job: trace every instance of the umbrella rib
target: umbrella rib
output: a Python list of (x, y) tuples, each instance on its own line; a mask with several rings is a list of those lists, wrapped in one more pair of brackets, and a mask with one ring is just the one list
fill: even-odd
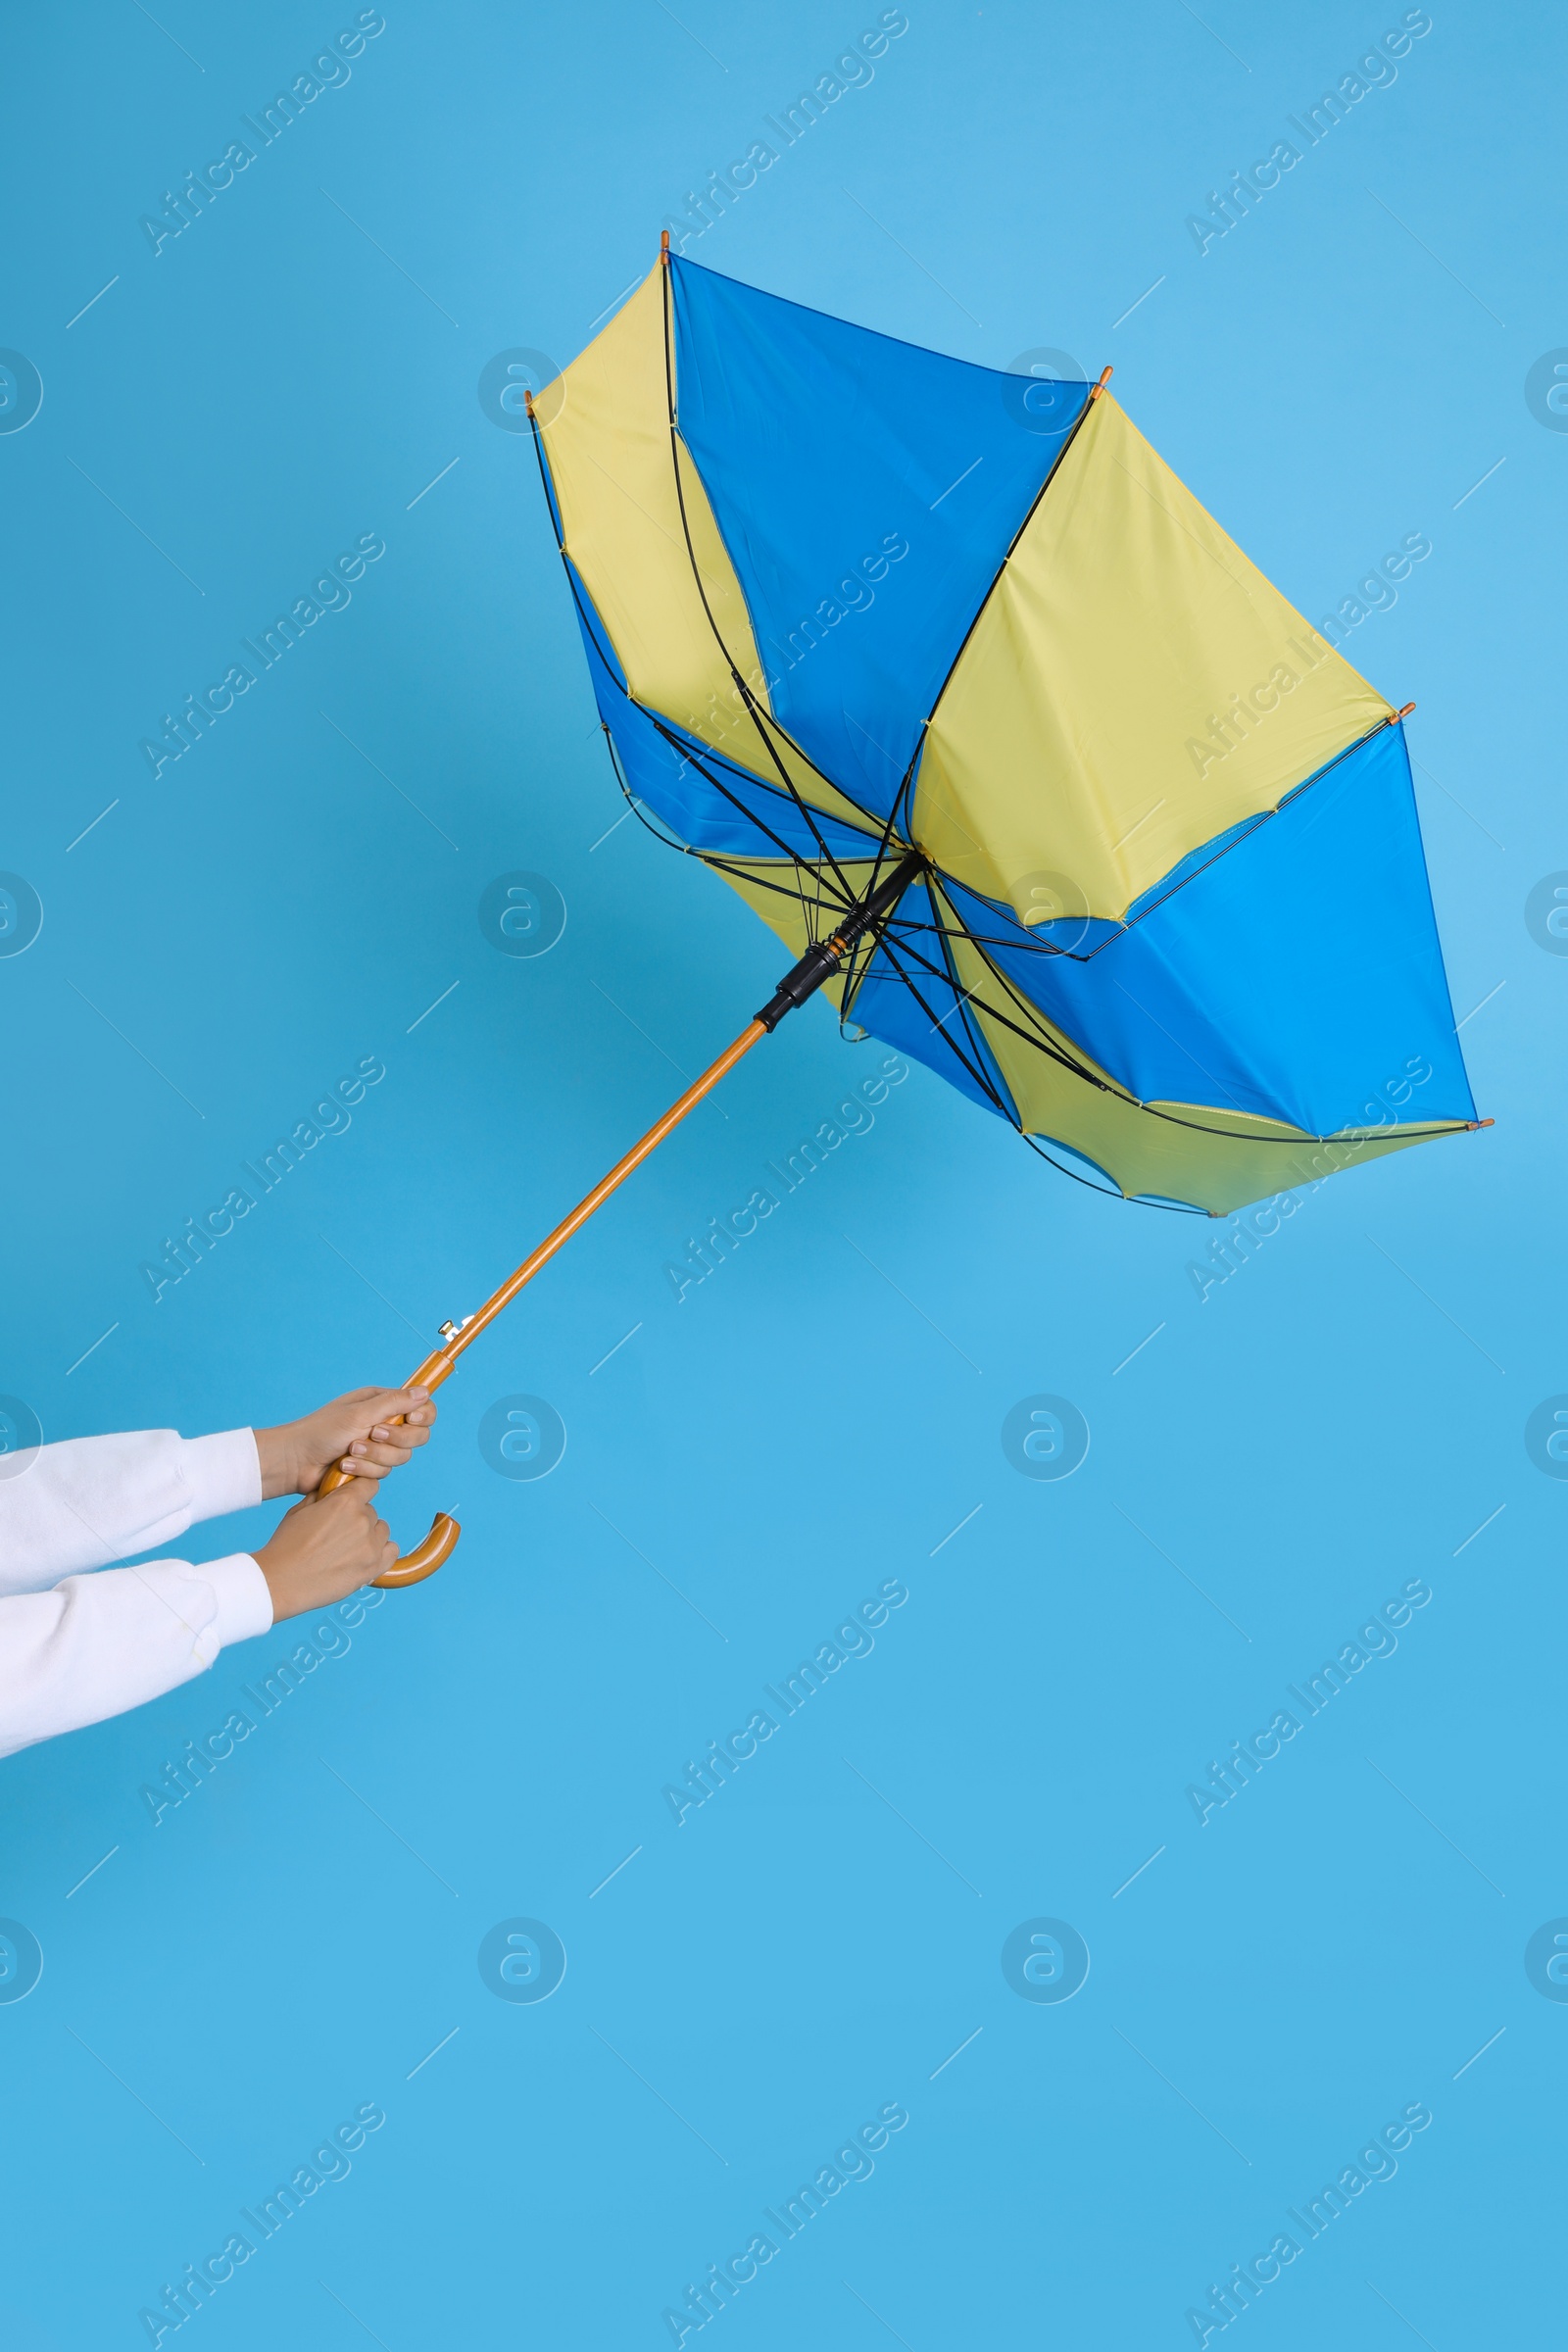
[[(1464, 1121), (1440, 1124), (1427, 1129), (1407, 1128), (1343, 1129), (1327, 1134), (1300, 1129), (1289, 1135), (1252, 1135), (1208, 1125), (1138, 1100), (1134, 1095), (1086, 1071), (1077, 1072), (1125, 1104), (1160, 1121), (1217, 1140), (1247, 1145), (1298, 1150), (1305, 1143), (1327, 1143), (1360, 1136), (1369, 1141), (1384, 1133), (1403, 1133), (1407, 1141), (1427, 1140), (1464, 1126)], [(1043, 1040), (1031, 1036), (1008, 1017), (987, 1004), (979, 1007), (1029, 1043), (1060, 1059), (1060, 1054)], [(1001, 969), (994, 964), (989, 966), (1015, 1004), (1036, 1018), (1044, 1018)], [(1256, 1115), (1238, 1111), (1239, 1116)]]
[[(655, 711), (639, 705), (664, 741), (675, 750), (724, 798), (772, 841), (783, 855), (801, 863), (799, 855), (777, 834), (737, 795), (729, 790), (710, 770), (702, 758), (685, 747)], [(855, 894), (848, 884), (831, 853), (822, 845), (824, 859), (832, 864), (835, 875), (844, 887), (846, 906), (855, 905)], [(797, 796), (797, 806), (805, 808)], [(764, 785), (764, 789), (772, 791), (773, 787)]]
[(804, 800), (760, 716), (757, 702), (735, 662), (712, 614), (692, 543), (679, 460), (680, 453), (673, 377), (670, 292), (671, 264), (666, 260), (661, 271), (664, 329), (664, 360), (671, 461), (678, 507), (692, 573), (709, 624), (736, 687), (769, 756), (817, 843), (823, 859), (832, 864), (842, 885), (844, 879), (808, 804)]
[(1015, 1106), (1003, 1099), (984, 1067), (973, 1063), (944, 1028), (939, 1027), (938, 1017), (916, 985), (900, 966), (897, 954), (884, 934), (880, 943), (897, 977), (909, 991), (915, 1002), (931, 1020), (933, 1033), (941, 1035), (944, 1044), (981, 1088), (1000, 1112), (1018, 1133), (1024, 1132)]
[[(682, 856), (694, 858), (716, 872), (743, 877), (754, 886), (793, 900), (809, 909), (812, 905), (804, 889), (793, 889), (767, 879), (746, 861), (685, 844), (650, 819), (643, 806), (631, 793), (623, 773), (612, 729), (601, 719), (601, 724), (618, 786), (631, 811), (655, 841)], [(782, 855), (800, 875), (809, 872), (815, 876), (817, 885), (814, 906), (821, 906), (823, 878), (819, 869), (785, 848)], [(836, 918), (847, 910), (841, 906), (836, 911)]]
[[(705, 612), (737, 686), (763, 737), (764, 745), (780, 773), (788, 796), (805, 819), (826, 861), (831, 864), (843, 890), (846, 907), (855, 905), (854, 895), (822, 836), (813, 813), (799, 792), (760, 724), (752, 699), (731, 659), (711, 614), (690, 538), (677, 454), (674, 447), (674, 424), (672, 387), (669, 380), (668, 290), (666, 270), (664, 293), (666, 325), (665, 340), (666, 389), (669, 398), (671, 434), (677, 501), (681, 516), (688, 557)], [(538, 417), (530, 403), (529, 414), (536, 458), (553, 528), (573, 603), (586, 632), (597, 646), (600, 634), (593, 624), (598, 614), (590, 615), (585, 610), (573, 569), (567, 558), (555, 496), (546, 462), (542, 433)], [(694, 765), (700, 773), (768, 838), (776, 843), (781, 853), (800, 868), (803, 862), (795, 852), (767, 827), (756, 813), (721, 784), (702, 763), (677, 741), (662, 723), (659, 714), (646, 706), (638, 705), (666, 741)], [(617, 760), (612, 734), (607, 724), (605, 731), (611, 748), (612, 761), (623, 794), (636, 808), (636, 803), (628, 789)], [(662, 838), (637, 808), (639, 817), (656, 838)], [(673, 842), (665, 845), (681, 848), (685, 854), (692, 854), (689, 846)], [(608, 673), (613, 676), (609, 661), (600, 648)], [(633, 700), (628, 689), (620, 689), (629, 706)], [(758, 783), (769, 791), (777, 790), (759, 777)]]
[[(1212, 1138), (1245, 1144), (1277, 1145), (1298, 1150), (1302, 1142), (1327, 1142), (1335, 1138), (1302, 1130), (1288, 1136), (1253, 1136), (1208, 1126), (1200, 1121), (1185, 1119), (1138, 1100), (1131, 1092), (1100, 1076), (1085, 1064), (1077, 1063), (1049, 1038), (1027, 1031), (1005, 1013), (970, 995), (978, 1009), (1010, 1030), (1016, 1036), (1102, 1093), (1147, 1115)], [(1046, 1018), (1019, 991), (1010, 978), (987, 957), (987, 965), (1014, 1005), (1036, 1023)], [(957, 936), (969, 937), (959, 925)], [(963, 1016), (967, 1026), (968, 1016), (966, 1002)], [(945, 936), (945, 926), (935, 925)]]
[[(1206, 1215), (1206, 1211), (1199, 1207), (1126, 1195), (1119, 1186), (1109, 1183), (1102, 1185), (1094, 1183), (1091, 1179), (1058, 1161), (1041, 1140), (1024, 1128), (1021, 1118), (1015, 1110), (1010, 1111), (999, 1102), (998, 1105), (1003, 1111), (1026, 1145), (1057, 1171), (1082, 1186), (1103, 1197), (1115, 1199), (1137, 1205), (1164, 1209), (1172, 1213)], [(945, 1027), (934, 1020), (933, 1027), (962, 1064), (986, 1090), (993, 1100), (997, 1100), (995, 1090), (989, 1084), (984, 1072), (973, 1065), (949, 1036)], [(1090, 1078), (1091, 1083), (1101, 1084), (1093, 1078), (1091, 1073), (1076, 1070), (1066, 1058), (1034, 1039), (1025, 1037), (1025, 1042), (1051, 1054), (1052, 1057), (1062, 1061), (1071, 1074)], [(901, 971), (899, 975), (910, 989), (917, 1003), (921, 1004), (922, 1009), (929, 1010), (919, 993)], [(966, 1031), (972, 1032), (967, 1009), (968, 1000), (963, 998), (960, 1002)], [(892, 949), (888, 948), (889, 959), (897, 972), (897, 958)], [(993, 1013), (993, 1017), (1004, 1017)], [(1015, 1026), (1008, 1021), (1007, 1026)]]
[[(943, 965), (955, 994), (955, 1008), (977, 1063), (982, 1065), (987, 1056), (995, 1064), (995, 1056), (990, 1054), (983, 1036), (972, 1019), (969, 1008), (975, 992), (962, 987), (945, 928), (940, 923), (936, 925)], [(1023, 1133), (1022, 1112), (1013, 1104), (1017, 1132)], [(934, 914), (938, 911), (935, 888), (929, 888), (928, 896)], [(999, 1078), (1005, 1087), (1004, 1074), (1001, 1072), (1000, 1064), (996, 1064)], [(946, 1024), (938, 1024), (939, 1031), (946, 1037)], [(1012, 1094), (1009, 1087), (1006, 1092), (1010, 1102)]]
[[(986, 1092), (1025, 1144), (1058, 1172), (1102, 1197), (1115, 1199), (1137, 1205), (1167, 1209), (1174, 1213), (1207, 1215), (1202, 1209), (1126, 1195), (1114, 1184), (1100, 1185), (1057, 1160), (1040, 1140), (1024, 1128), (1016, 1110), (999, 1099), (984, 1070), (972, 1064), (948, 1035), (946, 1029), (933, 1019), (933, 1030), (942, 1035), (944, 1042)], [(905, 974), (898, 972), (918, 1004), (929, 1013), (930, 1007)], [(897, 956), (889, 947), (889, 959), (897, 972)], [(965, 1005), (965, 1024), (967, 1029), (967, 1011)]]
[[(970, 992), (961, 1008), (964, 1027), (972, 1035), (968, 1004), (972, 1002), (979, 1010), (1010, 1031), (1024, 1043), (1058, 1063), (1069, 1073), (1130, 1108), (1217, 1140), (1298, 1148), (1304, 1142), (1325, 1142), (1336, 1139), (1302, 1130), (1288, 1136), (1253, 1136), (1211, 1127), (1200, 1121), (1185, 1119), (1138, 1100), (1131, 1092), (1104, 1078), (1061, 1049), (1052, 1038), (1039, 1033), (1038, 1027), (1024, 1028), (1005, 1012), (981, 1001), (976, 992)], [(988, 967), (1013, 1004), (1035, 1025), (1046, 1018), (1018, 990), (1015, 983), (988, 958)], [(904, 941), (904, 953), (935, 976), (953, 977), (936, 966)], [(934, 930), (945, 939), (951, 936), (943, 925), (918, 926)], [(956, 1052), (944, 1026), (944, 1042)], [(899, 918), (902, 930), (910, 928), (907, 918)], [(1448, 1132), (1446, 1126), (1432, 1129), (1433, 1135)], [(956, 936), (970, 936), (958, 925)], [(906, 974), (900, 970), (899, 977), (908, 984)], [(965, 1056), (959, 1055), (965, 1067), (970, 1067)]]
[[(979, 1008), (1010, 1029), (1026, 1043), (1060, 1063), (1068, 1072), (1104, 1092), (1114, 1094), (1117, 1090), (1096, 1074), (1086, 1063), (1075, 1059), (1053, 1041), (1021, 1028), (1005, 1014), (983, 1004)], [(939, 968), (906, 940), (904, 946), (906, 955), (920, 964), (934, 977), (950, 977), (945, 965)], [(944, 936), (941, 925), (933, 924), (918, 926)], [(1021, 1000), (1023, 1009), (1034, 1012), (1027, 1000)], [(991, 964), (990, 969), (1005, 983), (1005, 978)], [(913, 927), (906, 920), (902, 926), (906, 931)], [(1133, 1097), (1122, 1098), (1132, 1103)]]
[[(693, 751), (689, 750), (651, 708), (633, 704), (630, 694), (617, 686), (628, 706), (640, 709), (668, 746), (680, 754), (681, 760), (695, 768), (710, 785), (777, 847), (781, 855), (800, 864), (799, 855), (741, 799), (727, 789)], [(641, 816), (641, 810), (627, 784), (615, 751), (612, 733), (601, 715), (601, 723), (610, 746), (612, 765), (624, 796)], [(684, 854), (703, 855), (673, 839), (664, 845), (681, 849)], [(568, 569), (568, 585), (580, 614), (583, 611)], [(763, 789), (773, 793), (775, 788), (759, 779)], [(853, 893), (847, 893), (845, 905), (854, 905)], [(648, 828), (658, 839), (664, 839), (651, 824)]]
[[(628, 706), (639, 709), (666, 744), (680, 755), (683, 761), (693, 767), (751, 823), (777, 847), (781, 856), (799, 864), (806, 861), (737, 795), (729, 790), (705, 762), (703, 758), (684, 743), (653, 709), (634, 703), (628, 691), (619, 687), (616, 681), (617, 689)], [(601, 723), (610, 745), (612, 763), (623, 794), (635, 808), (637, 804), (627, 785), (616, 753), (612, 732), (601, 716)], [(568, 568), (568, 587), (586, 628), (588, 621)], [(678, 848), (685, 854), (704, 855), (677, 841), (667, 841), (666, 846)], [(779, 797), (777, 788), (758, 778), (762, 789)], [(854, 895), (846, 884), (845, 906), (854, 906)], [(657, 838), (663, 839), (653, 826), (648, 826)], [(710, 758), (723, 756), (713, 754), (710, 748)]]

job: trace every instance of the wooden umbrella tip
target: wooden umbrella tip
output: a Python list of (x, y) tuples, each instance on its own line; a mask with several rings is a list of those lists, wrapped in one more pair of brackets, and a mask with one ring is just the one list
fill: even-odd
[(661, 257), (664, 268), (669, 266), (669, 232), (666, 227), (661, 233)]
[(1397, 720), (1402, 720), (1417, 709), (1415, 702), (1411, 701), (1398, 710), (1395, 715)]
[(1097, 382), (1092, 388), (1089, 396), (1092, 401), (1098, 399), (1102, 393), (1108, 383), (1113, 371), (1112, 365), (1106, 365)]

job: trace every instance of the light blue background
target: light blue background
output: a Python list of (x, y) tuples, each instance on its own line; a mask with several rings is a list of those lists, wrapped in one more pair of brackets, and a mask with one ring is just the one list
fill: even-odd
[[(1526, 933), (1526, 893), (1568, 859), (1560, 782), (1562, 476), (1568, 445), (1526, 409), (1526, 369), (1568, 338), (1560, 282), (1562, 24), (1546, 7), (1442, 7), (1397, 73), (1201, 259), (1183, 223), (1401, 12), (1143, 0), (1118, 10), (933, 6), (691, 254), (787, 296), (992, 366), (1046, 344), (1097, 370), (1225, 526), (1315, 620), (1408, 531), (1435, 551), (1347, 649), (1410, 722), (1434, 893), (1486, 1132), (1336, 1179), (1201, 1304), (1185, 1267), (1219, 1229), (1091, 1198), (922, 1071), (714, 1276), (677, 1305), (662, 1267), (816, 1125), (870, 1065), (816, 1005), (755, 1054), (464, 1363), (431, 1448), (388, 1499), (406, 1542), (448, 1505), (467, 1530), (452, 1567), (383, 1605), (186, 1804), (154, 1827), (137, 1791), (293, 1643), (279, 1631), (162, 1702), (7, 1764), (0, 1903), (43, 1943), (42, 1983), (0, 2016), (7, 2152), (0, 2311), (25, 2352), (145, 2342), (136, 2316), (366, 2100), (387, 2125), (220, 2293), (198, 2328), (216, 2348), (668, 2343), (660, 2315), (890, 2100), (910, 2123), (713, 2325), (731, 2347), (1191, 2343), (1185, 2315), (1413, 2100), (1434, 2123), (1237, 2325), (1253, 2348), (1541, 2341), (1561, 2198), (1562, 2006), (1526, 1982), (1526, 1938), (1568, 1906), (1561, 1842), (1561, 1526), (1568, 1495), (1526, 1457), (1525, 1418), (1568, 1381), (1560, 1335), (1563, 962)], [(0, 971), (7, 1074), (5, 1389), (33, 1404), (48, 1435), (270, 1420), (417, 1362), (742, 1024), (778, 976), (777, 946), (717, 882), (622, 823), (529, 448), (479, 410), (480, 368), (519, 344), (567, 360), (655, 252), (660, 224), (876, 16), (834, 7), (397, 5), (354, 70), (156, 259), (136, 224), (355, 13), (94, 1), (6, 23), (7, 343), (42, 371), (42, 412), (0, 447), (9, 533), (1, 859), (42, 894), (42, 936)], [(361, 1056), (388, 1073), (333, 1138), (156, 1307), (136, 1270)], [(675, 1827), (660, 1791), (888, 1577), (908, 1603), (712, 1802)], [(136, 745), (366, 531), (386, 557), (198, 747), (153, 782)], [(1239, 1799), (1200, 1828), (1183, 1792), (1412, 1576), (1433, 1601)], [(502, 957), (475, 919), (485, 883), (514, 866), (550, 876), (569, 918), (545, 957)], [(1009, 1407), (1038, 1391), (1073, 1400), (1093, 1440), (1070, 1481), (1016, 1476), (998, 1437)], [(1066, 2006), (1017, 1999), (998, 1965), (1007, 1933), (1037, 1915), (1070, 1921), (1093, 1959)], [(569, 1966), (543, 2006), (493, 1999), (475, 1968), (481, 1936), (517, 1915), (552, 1926)], [(474, 1441), (485, 1408), (513, 1392), (553, 1402), (568, 1446), (542, 1483), (494, 1476)], [(271, 1511), (192, 1534), (196, 1557), (261, 1540)]]

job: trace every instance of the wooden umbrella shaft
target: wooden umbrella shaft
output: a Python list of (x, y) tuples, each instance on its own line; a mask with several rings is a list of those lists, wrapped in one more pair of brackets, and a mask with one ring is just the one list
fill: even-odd
[(756, 1018), (538, 1246), (477, 1310), (451, 1332), (442, 1348), (430, 1355), (406, 1385), (433, 1388), (449, 1377), (460, 1355), (670, 1133), (767, 1032), (761, 1021)]
[[(459, 1326), (445, 1325), (443, 1346), (428, 1355), (404, 1385), (433, 1391), (451, 1375), (463, 1350), (487, 1327), (611, 1196), (760, 1040), (769, 1033), (770, 1024), (756, 1018), (481, 1305)], [(374, 1583), (393, 1590), (423, 1580), (442, 1566), (456, 1545), (462, 1529), (449, 1513), (437, 1513), (427, 1536)], [(347, 1483), (350, 1476), (335, 1465), (325, 1473), (317, 1492), (322, 1495)]]
[[(451, 1375), (460, 1354), (504, 1309), (594, 1213), (758, 1042), (838, 971), (855, 944), (887, 914), (924, 866), (922, 855), (909, 850), (863, 900), (846, 911), (832, 937), (809, 947), (752, 1021), (476, 1311), (459, 1324), (441, 1326), (443, 1345), (426, 1357), (404, 1386), (433, 1391)], [(394, 1589), (422, 1580), (441, 1566), (455, 1547), (462, 1530), (450, 1514), (438, 1513), (426, 1538), (374, 1583)], [(320, 1496), (349, 1482), (350, 1474), (333, 1465), (316, 1490)]]

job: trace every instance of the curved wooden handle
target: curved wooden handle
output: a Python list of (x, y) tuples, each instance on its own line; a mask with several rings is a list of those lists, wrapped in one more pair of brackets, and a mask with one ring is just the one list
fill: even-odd
[[(759, 1015), (720, 1055), (473, 1314), (441, 1327), (445, 1345), (427, 1357), (404, 1387), (434, 1390), (452, 1374), (458, 1357), (611, 1195), (773, 1025)], [(443, 1565), (459, 1542), (460, 1526), (448, 1513), (438, 1513), (423, 1541), (373, 1583), (381, 1589), (399, 1589), (423, 1580)], [(334, 1464), (324, 1475), (316, 1493), (322, 1495), (348, 1482), (345, 1474)], [(785, 1010), (796, 999), (773, 1001)], [(844, 936), (858, 936), (852, 928)]]
[[(393, 1568), (371, 1582), (380, 1589), (401, 1589), (424, 1580), (444, 1565), (460, 1541), (461, 1525), (449, 1514), (438, 1511), (425, 1538), (410, 1551), (401, 1554)], [(429, 1356), (404, 1386), (431, 1390), (440, 1385), (454, 1369), (454, 1357), (444, 1348)], [(350, 1477), (335, 1464), (322, 1477), (316, 1494), (321, 1495), (351, 1482)], [(399, 1415), (391, 1427), (406, 1419)]]
[(436, 1572), (447, 1560), (458, 1544), (461, 1533), (460, 1523), (447, 1513), (437, 1512), (425, 1539), (412, 1550), (402, 1554), (392, 1569), (372, 1581), (377, 1588), (400, 1589), (419, 1582)]

